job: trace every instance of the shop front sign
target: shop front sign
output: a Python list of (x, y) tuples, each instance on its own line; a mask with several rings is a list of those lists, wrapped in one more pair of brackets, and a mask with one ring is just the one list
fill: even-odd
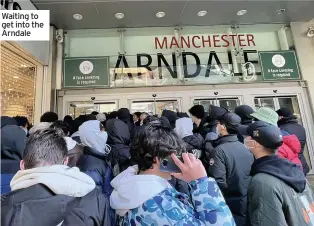
[(259, 52), (259, 56), (260, 60), (261, 68), (262, 75), (264, 80), (283, 80), (296, 79), (300, 79), (300, 73), (298, 64), (296, 56), (294, 51), (262, 51), (264, 52)]
[(89, 57), (87, 58), (66, 58), (64, 61), (64, 79), (63, 83), (65, 88), (71, 88), (104, 87), (109, 87), (109, 57)]

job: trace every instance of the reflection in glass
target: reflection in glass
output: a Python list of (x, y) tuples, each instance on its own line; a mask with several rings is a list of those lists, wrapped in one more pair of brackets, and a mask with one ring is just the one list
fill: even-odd
[(148, 100), (144, 101), (133, 101), (131, 105), (131, 112), (145, 112), (151, 115), (161, 115), (163, 110), (169, 110), (177, 112), (179, 110), (179, 106), (177, 100), (156, 100), (154, 103), (154, 100)]
[(277, 110), (275, 109), (274, 98), (264, 97), (258, 97), (254, 99), (255, 107), (256, 110), (262, 107), (267, 107), (273, 110)]

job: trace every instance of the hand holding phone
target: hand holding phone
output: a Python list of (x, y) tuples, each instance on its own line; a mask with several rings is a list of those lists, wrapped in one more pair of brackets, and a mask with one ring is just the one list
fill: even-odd
[(175, 154), (171, 154), (171, 157), (173, 161), (176, 165), (181, 171), (181, 173), (172, 173), (170, 174), (177, 178), (183, 180), (187, 182), (192, 182), (190, 181), (196, 180), (203, 177), (207, 177), (207, 174), (205, 169), (202, 163), (199, 159), (196, 159), (194, 155), (190, 153), (183, 153), (182, 155), (183, 163), (180, 159), (179, 160)]

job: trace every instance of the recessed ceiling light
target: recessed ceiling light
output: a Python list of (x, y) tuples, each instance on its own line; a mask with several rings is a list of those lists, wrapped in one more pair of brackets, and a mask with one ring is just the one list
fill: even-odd
[(18, 79), (20, 77), (16, 76), (13, 76), (14, 79)]
[(158, 12), (156, 15), (157, 18), (163, 18), (165, 16), (165, 12)]
[(116, 13), (115, 16), (117, 19), (123, 19), (124, 18), (124, 14), (122, 13)]
[(9, 87), (8, 91), (12, 91), (14, 89), (10, 88)]
[(275, 11), (275, 14), (279, 15), (285, 12), (287, 10), (285, 9), (279, 9)]
[(82, 20), (83, 18), (84, 17), (80, 14), (73, 14), (73, 18), (76, 20)]
[(247, 10), (241, 10), (237, 12), (237, 14), (238, 16), (242, 16), (246, 14), (247, 12)]
[(200, 17), (204, 17), (203, 16), (207, 15), (207, 11), (203, 11), (205, 10), (199, 12), (196, 14)]

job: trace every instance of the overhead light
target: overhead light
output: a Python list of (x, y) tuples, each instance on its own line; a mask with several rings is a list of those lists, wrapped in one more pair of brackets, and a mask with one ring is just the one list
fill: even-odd
[(165, 12), (158, 12), (156, 15), (157, 18), (163, 18), (165, 16)]
[(73, 18), (76, 20), (82, 20), (83, 18), (84, 17), (80, 14), (73, 14)]
[(117, 19), (123, 19), (124, 18), (124, 14), (122, 13), (116, 13), (115, 16)]
[(274, 14), (279, 15), (285, 12), (287, 10), (285, 9), (279, 9), (274, 12), (276, 13)]
[(14, 79), (18, 79), (20, 77), (16, 76), (13, 76)]
[(237, 12), (237, 14), (238, 16), (242, 16), (246, 14), (247, 12), (247, 10), (241, 10)]
[(200, 17), (204, 17), (203, 16), (207, 15), (207, 11), (203, 11), (205, 10), (199, 12), (196, 14)]
[(8, 91), (12, 91), (14, 89), (10, 88), (9, 87)]

